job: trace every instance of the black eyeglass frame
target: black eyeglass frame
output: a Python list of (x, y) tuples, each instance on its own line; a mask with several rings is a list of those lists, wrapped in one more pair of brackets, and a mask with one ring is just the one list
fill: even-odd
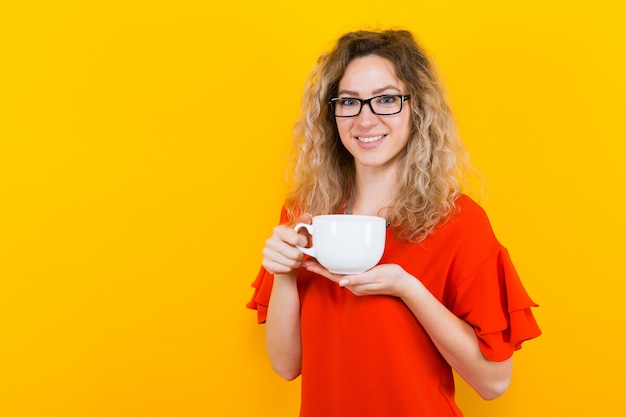
[[(392, 94), (385, 94), (372, 97), (368, 99), (362, 99), (350, 97), (337, 97), (331, 98), (328, 102), (334, 117), (346, 118), (358, 116), (361, 112), (363, 108), (363, 105), (367, 104), (374, 115), (384, 116), (397, 114), (402, 111), (404, 102), (412, 97), (410, 95)], [(401, 99), (400, 108), (397, 112), (380, 114), (375, 111), (371, 103), (373, 99), (374, 100), (381, 97), (398, 97)], [(359, 111), (355, 115), (345, 116), (336, 115), (335, 112), (334, 103), (340, 100), (345, 100), (347, 99), (359, 101), (360, 105)]]

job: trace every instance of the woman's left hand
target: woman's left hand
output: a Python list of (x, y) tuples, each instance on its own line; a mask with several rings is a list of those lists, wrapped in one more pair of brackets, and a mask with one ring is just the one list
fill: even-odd
[(343, 287), (349, 290), (356, 295), (387, 295), (401, 297), (406, 292), (411, 280), (415, 281), (415, 278), (409, 275), (403, 268), (396, 264), (385, 264), (379, 265), (367, 271), (357, 275), (340, 275), (331, 273), (314, 259), (310, 258), (303, 263), (303, 267), (310, 271), (325, 277)]

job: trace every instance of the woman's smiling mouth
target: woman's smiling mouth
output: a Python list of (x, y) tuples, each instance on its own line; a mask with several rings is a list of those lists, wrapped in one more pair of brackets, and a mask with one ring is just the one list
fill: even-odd
[(376, 135), (378, 136), (362, 137), (356, 137), (357, 140), (361, 142), (368, 143), (374, 142), (382, 139), (387, 135)]

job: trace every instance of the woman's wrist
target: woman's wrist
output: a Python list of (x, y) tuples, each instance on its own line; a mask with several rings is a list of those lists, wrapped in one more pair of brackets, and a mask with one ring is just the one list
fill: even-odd
[(416, 277), (403, 270), (402, 271), (403, 275), (401, 278), (402, 283), (400, 291), (399, 298), (406, 304), (417, 302), (423, 297), (425, 291), (427, 290), (420, 280)]
[(287, 273), (274, 274), (274, 281), (273, 286), (282, 288), (287, 289), (297, 289), (297, 270)]

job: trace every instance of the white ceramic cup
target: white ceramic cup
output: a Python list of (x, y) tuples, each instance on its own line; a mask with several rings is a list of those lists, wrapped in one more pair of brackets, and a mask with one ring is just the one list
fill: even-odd
[(314, 216), (311, 224), (300, 223), (295, 226), (296, 231), (305, 227), (312, 237), (312, 244), (311, 248), (297, 247), (304, 253), (317, 259), (320, 264), (333, 273), (340, 274), (358, 274), (368, 270), (376, 265), (380, 260), (384, 251), (386, 235), (386, 220), (382, 217), (358, 215), (335, 214)]

